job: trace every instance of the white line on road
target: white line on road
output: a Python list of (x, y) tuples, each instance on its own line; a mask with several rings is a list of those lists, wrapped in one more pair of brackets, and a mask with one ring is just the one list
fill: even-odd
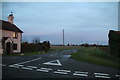
[(110, 74), (100, 73), (93, 73), (96, 75), (108, 75)]
[(21, 67), (25, 65), (23, 65), (17, 64), (13, 64), (16, 66), (20, 66)]
[(87, 72), (75, 71), (76, 72), (72, 74), (74, 75), (79, 76), (88, 76), (88, 72)]
[(32, 62), (43, 58), (37, 58), (32, 60), (31, 60), (19, 63), (17, 64), (23, 64)]
[(49, 70), (53, 70), (50, 68), (42, 68), (40, 69)]
[(4, 64), (0, 64), (0, 66), (7, 66)]
[(109, 75), (110, 74), (102, 73), (94, 73), (95, 77), (104, 78), (110, 78)]
[(120, 75), (115, 75), (116, 77), (120, 77)]
[(75, 71), (75, 73), (79, 73), (88, 74), (88, 72), (87, 72)]
[(72, 72), (71, 71), (67, 70), (56, 70), (59, 71), (68, 72)]
[(86, 74), (81, 74), (75, 73), (72, 75), (81, 76), (89, 76)]
[(63, 74), (68, 74), (66, 72), (62, 72), (54, 71), (54, 73)]
[(27, 67), (31, 68), (35, 68), (34, 69), (38, 67), (32, 66), (27, 66)]
[(30, 70), (34, 70), (32, 68), (24, 67), (22, 67), (22, 69)]
[[(62, 65), (59, 60), (52, 60), (54, 61), (50, 61), (42, 64), (50, 65), (62, 66), (60, 65)], [(56, 63), (55, 64), (55, 62), (56, 62)]]
[(96, 75), (95, 77), (102, 78), (111, 78), (108, 76), (100, 76)]
[(37, 69), (37, 71), (48, 72), (50, 71), (47, 70)]
[(63, 74), (67, 74), (67, 73), (72, 71), (67, 70), (56, 70), (58, 71), (54, 71), (54, 73)]
[(39, 68), (41, 69), (37, 69), (37, 71), (48, 72), (53, 69), (49, 68)]
[(19, 68), (19, 66), (13, 65), (9, 65), (9, 67)]

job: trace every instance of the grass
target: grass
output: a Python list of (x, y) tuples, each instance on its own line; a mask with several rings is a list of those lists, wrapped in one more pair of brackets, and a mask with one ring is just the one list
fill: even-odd
[(83, 47), (82, 47), (77, 51), (79, 52), (73, 53), (71, 54), (71, 58), (75, 59), (76, 60), (90, 63), (97, 64), (104, 66), (112, 67), (116, 68), (120, 68), (120, 63), (119, 65), (120, 60), (117, 56), (113, 56), (109, 54), (106, 52), (105, 52), (98, 48), (92, 47), (87, 48)]

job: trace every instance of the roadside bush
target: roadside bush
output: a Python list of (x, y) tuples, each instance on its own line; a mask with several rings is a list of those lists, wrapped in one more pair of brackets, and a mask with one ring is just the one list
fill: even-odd
[(21, 47), (22, 51), (23, 52), (34, 52), (43, 51), (47, 52), (50, 48), (50, 42), (49, 41), (45, 41), (42, 43), (28, 43), (26, 42), (22, 43), (22, 49)]

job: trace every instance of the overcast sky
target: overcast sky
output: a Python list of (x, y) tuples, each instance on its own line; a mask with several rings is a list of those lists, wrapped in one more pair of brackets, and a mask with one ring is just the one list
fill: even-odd
[(75, 44), (86, 43), (92, 43), (107, 44), (108, 42), (108, 34), (109, 30), (117, 30), (118, 24), (118, 3), (116, 2), (4, 2), (2, 5), (2, 10), (3, 8), (2, 14), (2, 18), (3, 20), (7, 20), (7, 18), (11, 11), (12, 11), (15, 19), (14, 20), (14, 24), (15, 24), (24, 32), (23, 35), (23, 40), (25, 40), (29, 41), (35, 37), (38, 37), (42, 40), (40, 41), (48, 40), (52, 43), (50, 44), (62, 44), (62, 31), (64, 28), (65, 32), (65, 43)]

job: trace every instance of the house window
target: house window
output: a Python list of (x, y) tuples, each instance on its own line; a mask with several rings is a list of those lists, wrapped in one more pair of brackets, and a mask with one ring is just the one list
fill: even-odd
[(13, 50), (17, 50), (17, 44), (13, 44)]
[(18, 38), (18, 33), (16, 32), (13, 33), (13, 38), (17, 38), (16, 39)]

